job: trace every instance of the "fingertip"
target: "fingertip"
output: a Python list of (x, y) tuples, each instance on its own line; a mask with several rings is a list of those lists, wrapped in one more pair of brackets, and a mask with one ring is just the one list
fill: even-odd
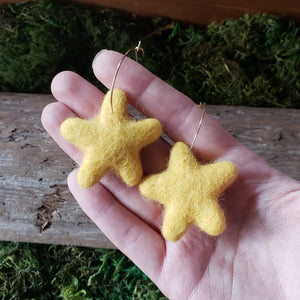
[(47, 104), (43, 109), (41, 115), (41, 122), (44, 128), (46, 129), (46, 128), (48, 124), (49, 120), (48, 116), (49, 116), (52, 109), (51, 107), (53, 103), (49, 103), (51, 104)]
[(66, 106), (62, 103), (58, 102), (54, 102), (49, 104), (43, 109), (41, 117), (41, 122), (44, 128), (48, 133), (62, 149), (64, 151), (74, 160), (79, 163), (82, 159), (82, 155), (81, 151), (79, 151), (77, 147), (70, 143), (65, 140), (62, 136), (60, 130), (60, 126), (66, 119), (77, 116)]
[(54, 102), (45, 106), (42, 112), (41, 117), (41, 122), (43, 126), (49, 133), (54, 132), (55, 132), (57, 127), (59, 127), (62, 122), (66, 119), (70, 117), (74, 117), (74, 116), (73, 112), (68, 109), (64, 104), (58, 102)]
[(63, 71), (59, 73), (52, 79), (51, 86), (51, 91), (54, 97), (59, 101), (65, 96), (67, 90), (68, 95), (72, 97), (72, 92), (74, 92), (74, 89), (78, 89), (77, 87), (78, 81), (82, 79), (79, 75), (74, 72), (70, 71)]
[[(140, 96), (144, 94), (145, 90), (149, 91), (149, 85), (156, 82), (162, 83), (163, 82), (133, 59), (126, 57), (122, 60), (123, 56), (122, 54), (111, 50), (108, 50), (103, 52), (94, 59), (93, 70), (95, 75), (101, 83), (110, 89), (115, 75), (116, 70), (120, 62), (123, 62), (118, 72), (118, 79), (115, 84), (115, 88), (123, 90), (126, 94), (129, 103), (134, 106), (138, 103), (140, 107), (146, 115), (151, 116), (155, 115), (148, 111), (148, 105), (144, 105), (144, 101), (140, 101)], [(152, 88), (150, 95), (147, 91), (146, 96), (152, 97), (156, 95)], [(155, 104), (151, 101), (150, 106), (155, 106)], [(159, 92), (163, 92), (160, 89)]]
[(67, 179), (67, 183), (70, 190), (72, 193), (72, 189), (73, 191), (75, 187), (78, 187), (77, 179), (78, 169), (73, 170), (68, 176)]
[(103, 52), (108, 51), (107, 49), (103, 49), (99, 51), (95, 56), (92, 63), (92, 68), (94, 68), (94, 64), (97, 59)]
[(76, 73), (71, 71), (64, 71), (57, 74), (53, 79), (51, 85), (51, 91), (53, 95), (58, 101), (63, 103), (69, 107), (75, 113), (82, 118), (90, 118), (94, 116), (98, 111), (102, 101), (103, 93), (99, 89), (82, 77)]
[(93, 61), (92, 67), (95, 75), (104, 85), (108, 86), (111, 82), (109, 82), (109, 79), (113, 77), (116, 67), (122, 57), (120, 53), (111, 50), (108, 50), (104, 51), (100, 51), (95, 57)]
[(56, 120), (52, 117), (56, 114), (57, 110), (57, 102), (53, 102), (55, 103), (51, 103), (45, 106), (42, 112), (41, 117), (41, 122), (44, 128), (48, 131), (48, 129), (53, 128), (53, 124), (55, 124)]
[[(78, 168), (70, 172), (67, 178), (67, 183), (68, 187), (74, 198), (78, 203), (81, 207), (81, 201), (82, 199), (86, 199), (86, 196), (83, 197), (83, 194), (87, 194), (88, 190), (86, 189), (82, 189), (79, 184), (78, 181), (78, 173), (79, 169)], [(85, 208), (83, 207), (82, 207), (83, 209)]]

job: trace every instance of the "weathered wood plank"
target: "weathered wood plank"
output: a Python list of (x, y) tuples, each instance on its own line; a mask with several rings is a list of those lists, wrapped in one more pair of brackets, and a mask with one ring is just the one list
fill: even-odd
[[(76, 0), (74, 1), (100, 5), (104, 7), (114, 8), (124, 10), (135, 14), (147, 16), (162, 16), (185, 22), (206, 25), (212, 22), (217, 22), (240, 17), (247, 13), (252, 13), (263, 12), (277, 14), (294, 18), (299, 21), (300, 17), (300, 3), (296, 0), (286, 0), (283, 2), (280, 0), (267, 0), (263, 1), (255, 0), (251, 1), (231, 0), (195, 0), (175, 1), (171, 0), (167, 1), (155, 0), (150, 1), (146, 0)], [(0, 4), (3, 3), (23, 2), (23, 0), (0, 0)]]
[[(0, 240), (25, 241), (43, 243), (65, 244), (109, 248), (114, 247), (90, 220), (86, 217), (68, 191), (66, 184), (66, 176), (76, 165), (67, 157), (44, 131), (40, 122), (40, 115), (44, 106), (54, 100), (51, 95), (0, 94), (0, 167)], [(267, 108), (230, 107), (226, 106), (208, 106), (208, 112), (216, 118), (241, 142), (265, 158), (270, 164), (296, 179), (300, 180), (300, 110)], [(53, 215), (52, 226), (47, 220), (47, 214)]]
[[(44, 130), (40, 121), (40, 115), (44, 106), (54, 100), (50, 95), (43, 95), (1, 94), (0, 99), (1, 110), (0, 115), (0, 130), (1, 134), (0, 143), (1, 186), (0, 193), (0, 240), (27, 241), (33, 242), (67, 244), (109, 248), (114, 247), (80, 209), (67, 189), (66, 182), (66, 176), (76, 165), (55, 144)], [(40, 233), (40, 227), (36, 226), (38, 210), (43, 206), (48, 206), (48, 212), (53, 207), (52, 211), (54, 215), (53, 226)]]
[(219, 121), (236, 139), (261, 156), (275, 168), (295, 179), (300, 180), (300, 110), (292, 109), (264, 108), (214, 106), (213, 106), (208, 108), (208, 112), (216, 117)]

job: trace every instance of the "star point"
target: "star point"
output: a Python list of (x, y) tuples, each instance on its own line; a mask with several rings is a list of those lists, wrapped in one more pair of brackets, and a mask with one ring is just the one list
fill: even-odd
[(131, 186), (138, 184), (142, 178), (143, 172), (140, 160), (139, 153), (142, 148), (158, 139), (162, 131), (162, 127), (159, 121), (155, 119), (147, 119), (139, 121), (129, 119), (127, 116), (127, 102), (125, 93), (122, 90), (114, 89), (112, 103), (110, 97), (110, 91), (106, 94), (99, 114), (94, 118), (89, 120), (85, 120), (78, 118), (69, 118), (62, 123), (60, 129), (62, 135), (65, 139), (74, 144), (84, 153), (84, 157), (78, 173), (78, 182), (81, 187), (88, 188), (92, 186), (96, 183), (109, 171), (113, 171), (119, 175), (125, 183)]

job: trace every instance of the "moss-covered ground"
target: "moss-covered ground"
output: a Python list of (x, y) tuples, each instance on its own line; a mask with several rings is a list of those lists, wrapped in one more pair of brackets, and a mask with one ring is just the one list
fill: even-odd
[(1, 242), (0, 247), (0, 299), (60, 299), (69, 300), (92, 299), (145, 299), (154, 300), (165, 299), (160, 292), (150, 280), (134, 265), (123, 255), (118, 251), (114, 250), (94, 249), (66, 246), (30, 244), (23, 243)]
[[(103, 48), (124, 52), (141, 40), (146, 54), (140, 57), (140, 62), (154, 73), (196, 101), (212, 104), (289, 107), (300, 108), (300, 41), (299, 26), (290, 20), (266, 14), (246, 15), (238, 20), (230, 20), (221, 24), (212, 24), (206, 27), (198, 27), (173, 21), (165, 18), (142, 18), (118, 11), (84, 6), (67, 2), (45, 0), (34, 2), (0, 6), (0, 91), (36, 93), (48, 93), (51, 80), (56, 73), (66, 69), (75, 71), (103, 89), (92, 74), (91, 63), (96, 53)], [(1, 242), (0, 247), (0, 298), (5, 299), (159, 299), (163, 297), (154, 285), (143, 273), (118, 251), (61, 246), (55, 246)]]
[(137, 40), (142, 40), (145, 54), (139, 61), (157, 75), (196, 101), (218, 104), (259, 106), (300, 107), (300, 43), (299, 26), (292, 21), (265, 14), (247, 15), (240, 19), (199, 28), (162, 18), (143, 18), (120, 12), (98, 8), (91, 9), (78, 5), (54, 1), (47, 0), (36, 3), (1, 6), (0, 11), (0, 90), (20, 92), (48, 92), (51, 79), (57, 72), (67, 69), (76, 71), (91, 81), (97, 83), (92, 73), (91, 63), (95, 54), (102, 48), (117, 50), (123, 52), (137, 44)]

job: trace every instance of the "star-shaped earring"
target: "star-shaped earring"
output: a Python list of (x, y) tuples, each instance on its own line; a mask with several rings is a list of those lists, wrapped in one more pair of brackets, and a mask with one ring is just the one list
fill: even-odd
[(100, 180), (107, 172), (112, 171), (120, 175), (124, 182), (130, 186), (138, 184), (142, 178), (143, 172), (140, 160), (139, 153), (142, 148), (158, 139), (162, 132), (162, 127), (159, 121), (155, 119), (147, 119), (138, 121), (129, 119), (127, 115), (127, 102), (125, 93), (120, 90), (114, 89), (112, 100), (110, 90), (106, 95), (103, 102), (100, 113), (94, 118), (90, 120), (86, 120), (78, 118), (69, 118), (62, 123), (60, 129), (62, 136), (67, 140), (75, 145), (84, 152), (84, 157), (78, 173), (78, 182), (81, 187), (88, 188), (92, 186)]
[(206, 233), (214, 236), (223, 232), (226, 226), (226, 221), (224, 213), (218, 203), (218, 199), (225, 189), (229, 187), (237, 177), (238, 173), (236, 166), (230, 162), (217, 162), (212, 164), (200, 165), (192, 154), (188, 146), (182, 142), (178, 142), (172, 147), (168, 166), (166, 170), (159, 174), (147, 176), (139, 186), (141, 194), (149, 198), (157, 201), (164, 205), (165, 210), (162, 231), (163, 236), (168, 240), (175, 241), (179, 239), (186, 231), (191, 224), (195, 224)]

